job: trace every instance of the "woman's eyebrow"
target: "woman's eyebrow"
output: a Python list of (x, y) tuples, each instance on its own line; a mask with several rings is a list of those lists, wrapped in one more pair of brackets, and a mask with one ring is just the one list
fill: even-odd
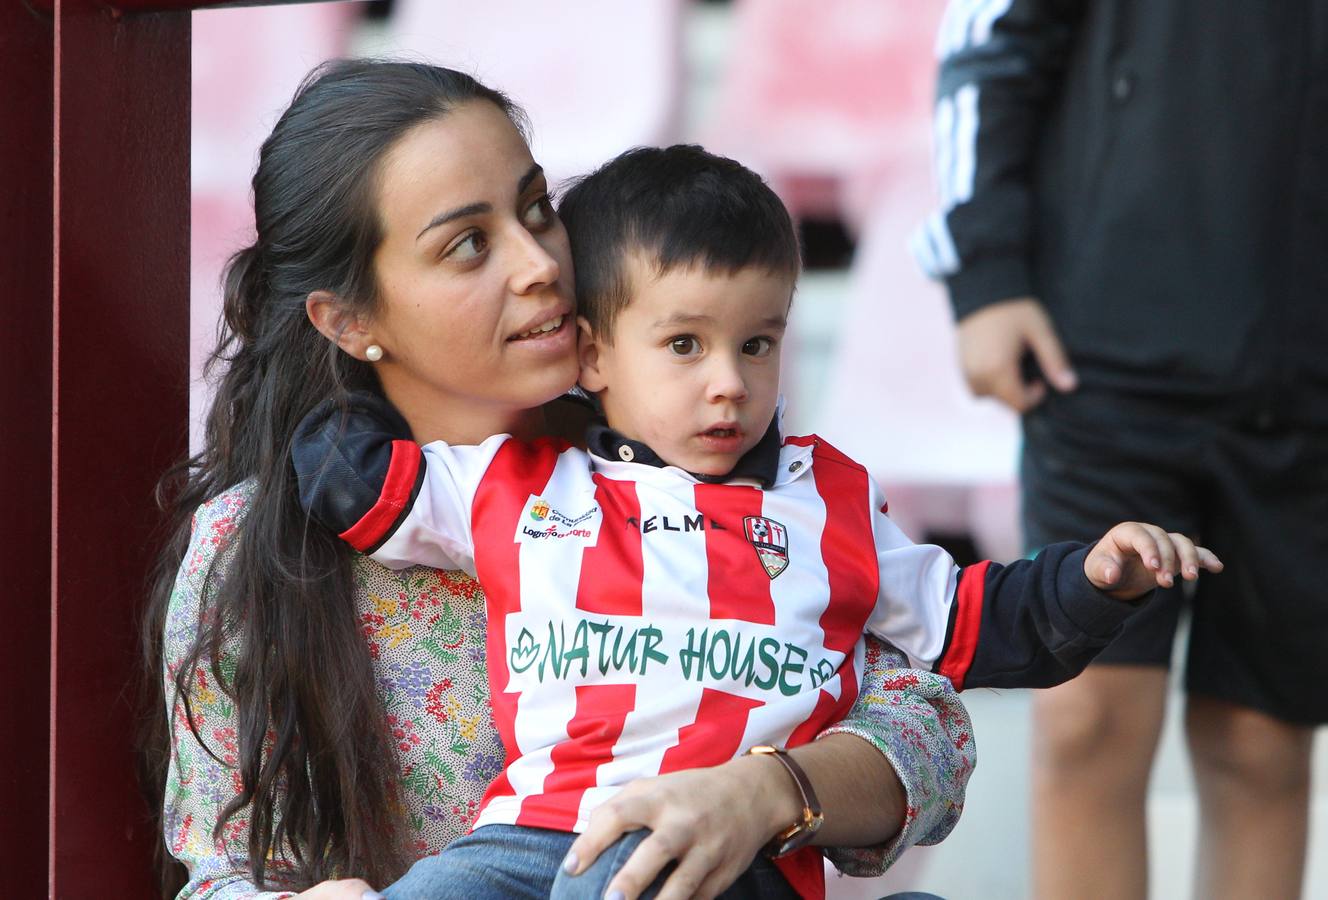
[[(456, 219), (472, 215), (490, 213), (493, 206), (485, 201), (466, 205), (435, 216), (417, 235), (417, 242), (427, 231)], [(536, 162), (517, 182), (517, 194), (523, 193), (536, 178), (543, 174), (543, 168)]]
[(486, 202), (479, 202), (466, 205), (435, 216), (417, 235), (417, 241), (427, 232), (436, 227), (462, 217), (492, 212), (492, 205)]
[(534, 163), (526, 173), (518, 180), (517, 189), (518, 194), (523, 193), (532, 182), (544, 172), (543, 168), (538, 163)]

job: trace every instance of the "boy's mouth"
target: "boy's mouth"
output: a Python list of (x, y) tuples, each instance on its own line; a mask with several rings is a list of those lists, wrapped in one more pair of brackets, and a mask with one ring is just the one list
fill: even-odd
[(743, 429), (735, 423), (720, 423), (699, 433), (701, 445), (710, 452), (725, 454), (736, 453), (741, 449), (744, 437)]
[(567, 317), (566, 315), (559, 315), (527, 330), (508, 338), (508, 342), (535, 339), (537, 339), (556, 331), (561, 328)]

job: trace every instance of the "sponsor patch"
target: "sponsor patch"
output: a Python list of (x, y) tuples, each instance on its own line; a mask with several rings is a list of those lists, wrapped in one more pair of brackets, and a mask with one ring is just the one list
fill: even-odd
[(542, 542), (547, 543), (560, 543), (571, 539), (573, 543), (594, 543), (602, 517), (599, 505), (593, 504), (588, 509), (574, 516), (563, 513), (542, 497), (531, 495), (518, 521), (515, 540), (520, 543)]

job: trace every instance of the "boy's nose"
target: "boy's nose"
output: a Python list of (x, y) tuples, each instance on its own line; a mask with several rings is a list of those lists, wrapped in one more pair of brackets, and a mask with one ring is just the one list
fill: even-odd
[(734, 362), (726, 360), (716, 360), (711, 370), (708, 386), (708, 399), (712, 402), (723, 400), (741, 402), (747, 400), (748, 392), (740, 369)]

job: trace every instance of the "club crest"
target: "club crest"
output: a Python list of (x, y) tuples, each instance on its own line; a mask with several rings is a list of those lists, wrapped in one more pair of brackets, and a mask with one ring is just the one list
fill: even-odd
[(767, 517), (749, 516), (744, 518), (744, 530), (747, 538), (754, 548), (760, 562), (768, 576), (773, 580), (787, 567), (789, 560), (787, 531), (783, 525)]

